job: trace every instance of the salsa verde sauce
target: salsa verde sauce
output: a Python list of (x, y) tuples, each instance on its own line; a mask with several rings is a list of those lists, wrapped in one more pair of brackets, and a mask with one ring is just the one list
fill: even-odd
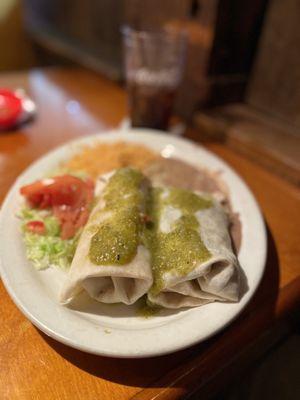
[[(159, 188), (152, 188), (147, 191), (141, 189), (144, 178), (141, 172), (131, 168), (124, 168), (117, 171), (110, 179), (104, 191), (103, 197), (105, 202), (104, 212), (109, 212), (109, 217), (98, 227), (92, 237), (89, 252), (89, 258), (95, 265), (125, 265), (133, 259), (137, 252), (138, 245), (143, 243), (150, 253), (154, 282), (150, 292), (157, 295), (164, 287), (163, 276), (165, 272), (172, 271), (183, 276), (194, 269), (197, 264), (205, 261), (211, 257), (199, 234), (199, 222), (195, 215), (198, 210), (212, 207), (212, 200), (204, 198), (186, 189), (174, 188), (163, 189)], [(168, 205), (180, 211), (180, 216), (174, 223), (170, 232), (161, 232), (160, 227), (160, 220), (163, 211)], [(143, 222), (140, 214), (144, 208), (149, 222)]]
[(105, 188), (103, 196), (105, 202), (105, 206), (102, 212), (109, 212), (109, 216), (98, 228), (92, 237), (89, 252), (89, 257), (92, 262), (97, 265), (108, 265), (112, 264), (119, 265), (124, 265), (131, 261), (137, 253), (137, 248), (140, 242), (140, 236), (142, 225), (140, 214), (143, 203), (145, 203), (145, 193), (141, 189), (142, 182), (145, 179), (141, 172), (131, 168), (124, 168), (118, 170), (110, 179)]
[[(203, 198), (185, 189), (169, 188), (166, 195), (163, 188), (153, 188), (150, 192), (147, 201), (147, 211), (150, 216), (152, 222), (146, 226), (143, 232), (143, 242), (150, 251), (154, 281), (151, 291), (154, 295), (159, 293), (164, 287), (163, 275), (169, 271), (174, 271), (176, 274), (183, 275), (187, 274), (194, 269), (197, 264), (205, 261), (211, 257), (211, 255), (202, 241), (199, 232), (199, 223), (195, 215), (196, 212), (202, 209), (208, 208), (212, 206), (211, 200)], [(181, 215), (174, 223), (171, 230), (165, 233), (160, 230), (160, 222), (162, 211), (168, 205), (180, 210)]]

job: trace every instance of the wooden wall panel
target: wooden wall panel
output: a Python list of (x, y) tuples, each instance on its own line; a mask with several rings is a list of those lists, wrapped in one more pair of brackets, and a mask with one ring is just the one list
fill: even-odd
[[(300, 12), (300, 0), (273, 0), (270, 5), (265, 23), (259, 50), (249, 87), (246, 99), (247, 103), (269, 114), (279, 118), (289, 125), (300, 128), (300, 26), (299, 22)], [(300, 130), (298, 128), (298, 134), (300, 135)]]

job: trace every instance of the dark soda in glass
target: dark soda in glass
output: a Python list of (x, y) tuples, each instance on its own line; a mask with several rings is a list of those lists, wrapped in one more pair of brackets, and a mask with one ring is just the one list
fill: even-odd
[(186, 36), (182, 33), (137, 31), (126, 27), (123, 30), (123, 36), (125, 63), (125, 72), (127, 84), (130, 117), (132, 127), (142, 127), (163, 130), (167, 130), (169, 121), (173, 106), (176, 91), (180, 82), (182, 74), (186, 44)]
[(144, 127), (161, 130), (167, 130), (173, 106), (175, 94), (175, 90), (162, 86), (151, 86), (132, 82), (128, 84), (128, 93), (129, 109), (131, 121), (131, 125), (134, 127)]

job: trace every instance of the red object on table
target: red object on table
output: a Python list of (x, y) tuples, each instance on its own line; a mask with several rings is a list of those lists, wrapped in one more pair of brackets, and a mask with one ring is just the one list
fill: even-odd
[(22, 113), (22, 100), (11, 91), (7, 89), (0, 89), (0, 129), (9, 128), (15, 125), (18, 121)]

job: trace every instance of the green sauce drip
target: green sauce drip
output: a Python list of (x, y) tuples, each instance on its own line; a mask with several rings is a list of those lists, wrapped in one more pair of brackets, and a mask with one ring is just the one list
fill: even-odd
[(141, 189), (141, 185), (144, 178), (140, 172), (131, 168), (124, 168), (117, 171), (110, 179), (105, 189), (103, 196), (105, 203), (105, 207), (102, 212), (110, 212), (111, 216), (102, 223), (92, 237), (89, 252), (89, 257), (92, 262), (97, 265), (108, 265), (110, 264), (123, 265), (131, 261), (136, 254), (138, 246), (140, 242), (140, 236), (142, 228), (140, 213), (146, 200), (144, 192)]
[[(153, 287), (150, 290), (153, 295), (157, 294), (164, 288), (163, 274), (169, 271), (172, 271), (180, 275), (184, 275), (193, 270), (198, 263), (206, 261), (211, 255), (203, 243), (199, 234), (199, 223), (194, 214), (199, 210), (212, 207), (212, 202), (186, 190), (175, 188), (170, 188), (167, 196), (162, 196), (163, 190), (159, 188), (153, 188), (150, 193), (147, 204), (147, 211), (152, 219), (152, 223), (147, 225), (143, 233), (143, 242), (149, 248), (152, 259), (152, 268), (154, 279)], [(159, 225), (162, 211), (167, 204), (180, 210), (182, 215), (174, 224), (170, 232), (164, 233), (159, 230)]]
[(137, 315), (146, 319), (158, 314), (160, 313), (161, 307), (150, 303), (146, 295), (139, 299), (137, 306), (138, 306), (137, 311)]

